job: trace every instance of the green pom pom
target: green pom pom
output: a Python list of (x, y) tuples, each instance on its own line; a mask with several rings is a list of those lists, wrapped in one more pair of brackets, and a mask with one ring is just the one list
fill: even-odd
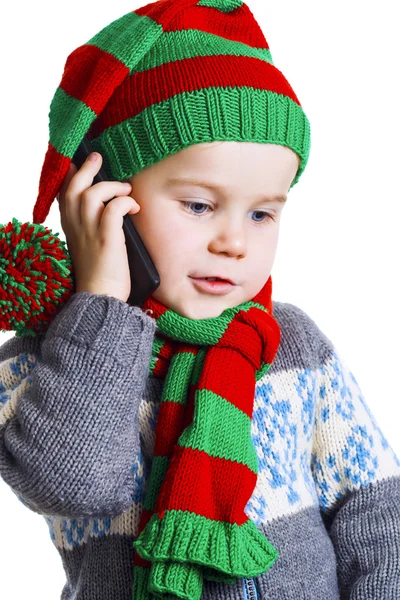
[(48, 228), (40, 224), (22, 223), (14, 218), (6, 226), (0, 225), (0, 329), (4, 331), (15, 330), (17, 338), (27, 335), (34, 336), (45, 332), (52, 319), (74, 291), (74, 282), (72, 272), (72, 263), (65, 242), (58, 237), (58, 233), (53, 234)]

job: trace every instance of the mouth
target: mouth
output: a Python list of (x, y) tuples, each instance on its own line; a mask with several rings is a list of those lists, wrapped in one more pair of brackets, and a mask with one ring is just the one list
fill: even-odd
[(233, 281), (228, 278), (222, 276), (218, 276), (217, 275), (213, 276), (189, 276), (194, 279), (198, 279), (210, 281), (215, 281), (225, 283), (229, 283), (232, 285), (236, 285)]
[(229, 280), (218, 278), (195, 277), (189, 276), (192, 279), (193, 283), (198, 290), (208, 293), (215, 294), (225, 294), (229, 292), (235, 288), (235, 284), (234, 284)]

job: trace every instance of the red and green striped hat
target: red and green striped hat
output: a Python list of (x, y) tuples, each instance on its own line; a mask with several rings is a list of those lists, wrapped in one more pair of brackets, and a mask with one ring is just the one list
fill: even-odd
[(141, 170), (193, 144), (227, 140), (277, 144), (289, 147), (300, 157), (299, 167), (291, 187), (298, 181), (307, 164), (310, 148), (310, 129), (309, 122), (295, 93), (281, 71), (274, 66), (268, 44), (250, 9), (240, 0), (158, 0), (128, 13), (108, 25), (68, 56), (60, 83), (51, 102), (49, 117), (49, 141), (40, 176), (38, 195), (33, 211), (33, 222), (21, 223), (16, 219), (0, 228), (0, 257), (4, 266), (0, 278), (0, 330), (16, 330), (17, 336), (41, 334), (74, 289), (72, 263), (65, 242), (43, 224), (68, 172), (71, 161), (85, 135), (103, 158), (103, 165), (110, 179), (120, 181), (130, 178)]
[(281, 71), (274, 66), (268, 43), (248, 6), (241, 0), (159, 0), (132, 11), (111, 23), (68, 56), (62, 78), (51, 103), (49, 115), (49, 142), (40, 177), (38, 197), (32, 214), (35, 224), (44, 221), (68, 171), (70, 162), (84, 136), (88, 136), (95, 150), (101, 153), (104, 167), (110, 178), (119, 181), (127, 179), (146, 167), (193, 144), (225, 140), (280, 144), (290, 147), (300, 158), (299, 168), (291, 187), (296, 184), (307, 163), (310, 149), (310, 126), (299, 100)]

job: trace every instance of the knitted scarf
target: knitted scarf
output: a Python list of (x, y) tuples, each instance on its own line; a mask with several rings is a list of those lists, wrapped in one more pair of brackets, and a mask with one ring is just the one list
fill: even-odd
[(251, 424), (256, 383), (269, 369), (280, 343), (280, 328), (272, 313), (272, 281), (270, 276), (263, 289), (251, 300), (226, 310), (218, 317), (195, 320), (183, 317), (150, 296), (143, 305), (143, 310), (151, 309), (157, 324), (150, 363), (150, 374), (164, 379), (155, 433), (154, 454), (136, 540), (132, 543), (135, 549), (132, 596), (134, 600), (160, 599), (165, 600), (200, 600), (204, 579), (234, 584), (236, 578), (256, 576), (268, 570), (279, 556), (277, 551), (243, 511), (256, 485), (258, 469), (257, 455), (251, 438)]

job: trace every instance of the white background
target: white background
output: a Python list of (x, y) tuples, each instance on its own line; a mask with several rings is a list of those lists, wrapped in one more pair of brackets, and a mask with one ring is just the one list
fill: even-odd
[[(335, 345), (357, 379), (366, 400), (391, 445), (400, 456), (399, 421), (400, 396), (397, 375), (399, 366), (400, 306), (398, 275), (400, 215), (398, 177), (400, 173), (399, 60), (397, 2), (339, 1), (332, 3), (287, 1), (275, 2), (248, 0), (248, 4), (257, 19), (270, 46), (274, 63), (290, 82), (311, 123), (312, 146), (309, 162), (298, 184), (291, 191), (283, 215), (278, 251), (272, 274), (274, 299), (295, 304), (307, 312)], [(116, 0), (100, 3), (71, 0), (67, 3), (41, 1), (6, 3), (2, 10), (3, 29), (0, 37), (2, 141), (1, 148), (2, 184), (0, 222), (4, 224), (15, 217), (23, 222), (32, 220), (40, 173), (48, 141), (48, 110), (69, 53), (84, 43), (107, 24), (146, 2)], [(65, 578), (60, 559), (51, 542), (44, 518), (26, 509), (0, 479), (1, 519), (1, 597), (7, 599), (39, 598), (49, 600), (59, 599)], [(56, 200), (44, 224), (63, 237)], [(14, 334), (0, 333), (0, 345)]]

